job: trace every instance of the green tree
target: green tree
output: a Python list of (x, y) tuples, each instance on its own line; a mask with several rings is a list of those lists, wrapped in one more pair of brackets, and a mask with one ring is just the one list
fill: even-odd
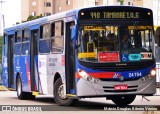
[[(29, 15), (27, 19), (28, 20), (22, 21), (22, 23), (33, 20), (44, 17), (42, 15), (41, 13), (40, 15), (36, 16)], [(16, 24), (20, 24), (18, 21)]]
[(27, 19), (26, 21), (29, 21), (37, 19), (43, 17), (41, 13), (39, 16), (34, 16), (30, 15)]
[(120, 5), (124, 5), (124, 0), (120, 0)]
[(16, 24), (20, 24), (20, 22), (16, 22)]

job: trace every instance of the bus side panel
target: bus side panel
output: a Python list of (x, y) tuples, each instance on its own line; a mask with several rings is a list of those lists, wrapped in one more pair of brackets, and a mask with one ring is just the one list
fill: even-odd
[(3, 56), (2, 59), (2, 81), (4, 86), (7, 87), (8, 87), (8, 70), (7, 61), (7, 57)]
[(48, 56), (47, 60), (48, 62), (47, 68), (49, 70), (47, 71), (49, 76), (50, 75), (52, 76), (47, 79), (48, 81), (47, 86), (48, 84), (48, 92), (50, 95), (53, 94), (53, 88), (52, 90), (53, 86), (53, 83), (54, 77), (56, 74), (57, 72), (60, 76), (63, 84), (64, 83), (65, 85), (65, 72), (64, 59), (64, 55), (62, 54), (55, 54)]
[(14, 61), (14, 68), (15, 76), (14, 74), (15, 79), (14, 80), (16, 81), (17, 72), (18, 73), (20, 74), (20, 77), (22, 81), (22, 90), (28, 92), (32, 91), (31, 90), (30, 85), (30, 56), (16, 56), (14, 59), (15, 63)]
[(62, 80), (65, 84), (64, 78), (65, 80), (64, 75), (65, 77), (65, 72), (64, 68), (65, 68), (63, 63), (64, 58), (62, 57), (65, 57), (61, 54), (56, 54), (52, 55), (39, 55), (38, 58), (38, 66), (39, 74), (40, 82), (40, 86), (39, 90), (44, 94), (54, 95), (53, 94), (53, 83), (54, 77), (56, 74), (57, 72), (61, 77)]
[(39, 79), (39, 75), (38, 62), (38, 55), (37, 55), (33, 58), (35, 59), (35, 63), (34, 68), (35, 66), (34, 70), (35, 68), (35, 72), (34, 75), (35, 73), (33, 80), (34, 78), (34, 91), (39, 91), (40, 93), (40, 87), (41, 87)]
[[(3, 45), (2, 49), (3, 47), (2, 52), (2, 81), (4, 86), (8, 88), (9, 87), (8, 82), (9, 78), (8, 80), (9, 76), (8, 78), (8, 58), (7, 60), (8, 54), (8, 37), (6, 37), (4, 41), (4, 37), (3, 40)], [(4, 44), (5, 42), (5, 46)]]
[(47, 67), (47, 55), (38, 55), (38, 66), (39, 74), (40, 84), (40, 88), (39, 89), (40, 93), (47, 94), (48, 94), (48, 90), (47, 87), (48, 89), (47, 80), (47, 70), (48, 72)]

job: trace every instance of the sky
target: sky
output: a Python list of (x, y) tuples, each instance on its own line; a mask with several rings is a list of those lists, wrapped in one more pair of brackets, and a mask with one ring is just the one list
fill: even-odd
[(5, 22), (5, 28), (12, 26), (15, 24), (17, 23), (15, 22), (21, 22), (21, 0), (0, 0), (1, 1), (5, 1), (2, 6), (2, 14), (4, 14)]

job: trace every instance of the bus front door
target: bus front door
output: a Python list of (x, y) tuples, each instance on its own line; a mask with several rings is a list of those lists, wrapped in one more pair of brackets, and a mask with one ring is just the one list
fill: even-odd
[(65, 64), (66, 80), (66, 94), (76, 94), (76, 88), (75, 73), (75, 60), (74, 56), (75, 58), (74, 54), (75, 56), (74, 46), (73, 42), (71, 38), (71, 28), (74, 24), (74, 22), (68, 22), (70, 23), (66, 23), (66, 44), (65, 42), (66, 47), (65, 52)]
[(38, 57), (37, 52), (38, 54), (37, 42), (39, 35), (39, 31), (37, 28), (36, 30), (32, 30), (31, 32), (31, 36), (30, 51), (30, 73), (31, 87), (31, 91), (38, 91), (39, 88), (38, 87), (39, 83), (38, 85), (38, 72), (37, 67), (38, 63), (37, 65), (38, 61)]

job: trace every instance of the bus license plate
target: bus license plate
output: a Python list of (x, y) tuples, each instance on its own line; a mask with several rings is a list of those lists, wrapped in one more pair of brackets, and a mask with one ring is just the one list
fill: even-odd
[(114, 88), (114, 90), (128, 90), (128, 85), (115, 85)]

